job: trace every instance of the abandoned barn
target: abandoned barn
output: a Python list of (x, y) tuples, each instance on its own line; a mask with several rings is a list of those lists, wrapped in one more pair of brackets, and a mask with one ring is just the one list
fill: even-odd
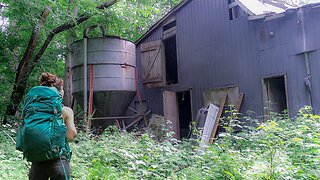
[(139, 70), (141, 86), (141, 94), (147, 108), (154, 113), (165, 116), (172, 121), (175, 129), (181, 138), (186, 136), (186, 131), (191, 120), (196, 118), (198, 110), (209, 103), (222, 98), (221, 94), (228, 93), (227, 104), (234, 104), (243, 115), (248, 111), (254, 111), (257, 117), (261, 117), (272, 111), (280, 113), (286, 111), (292, 116), (296, 115), (299, 109), (306, 105), (312, 105), (316, 113), (320, 113), (320, 42), (319, 38), (320, 28), (320, 4), (311, 4), (298, 8), (291, 8), (263, 3), (257, 0), (184, 0), (153, 26), (136, 43), (137, 66)]

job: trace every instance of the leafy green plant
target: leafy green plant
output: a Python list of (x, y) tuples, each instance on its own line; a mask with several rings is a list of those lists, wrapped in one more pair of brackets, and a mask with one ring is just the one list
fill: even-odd
[[(295, 118), (289, 118), (287, 114), (274, 114), (263, 122), (244, 116), (240, 122), (237, 114), (231, 114), (222, 122), (225, 132), (219, 134), (218, 138), (201, 153), (193, 140), (177, 140), (168, 136), (161, 143), (148, 134), (122, 132), (114, 127), (110, 127), (100, 136), (80, 132), (74, 143), (70, 143), (73, 154), (71, 161), (71, 178), (76, 179), (235, 179), (263, 179), (267, 180), (286, 179), (319, 179), (320, 175), (320, 132), (320, 116), (312, 114), (310, 107), (304, 107)], [(26, 179), (30, 164), (23, 160), (21, 153), (15, 150), (14, 137), (16, 131), (14, 127), (8, 125), (0, 128), (0, 179)], [(241, 127), (241, 131), (236, 130)]]
[(29, 163), (23, 160), (22, 154), (16, 150), (15, 149), (15, 143), (14, 136), (16, 132), (16, 131), (12, 126), (8, 125), (4, 125), (0, 127), (0, 163), (0, 179), (4, 179), (8, 180), (15, 179), (27, 179), (27, 176), (29, 169), (28, 170)]

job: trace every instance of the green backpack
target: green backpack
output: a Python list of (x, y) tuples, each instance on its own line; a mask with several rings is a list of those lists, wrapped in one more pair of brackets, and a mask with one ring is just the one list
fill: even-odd
[(30, 90), (26, 96), (25, 103), (23, 109), (23, 123), (16, 137), (16, 149), (23, 152), (24, 157), (29, 161), (34, 162), (46, 161), (47, 160), (56, 159), (64, 155), (70, 160), (70, 149), (68, 143), (66, 139), (66, 128), (63, 121), (62, 116), (62, 98), (57, 89), (53, 87), (40, 86), (36, 86)]

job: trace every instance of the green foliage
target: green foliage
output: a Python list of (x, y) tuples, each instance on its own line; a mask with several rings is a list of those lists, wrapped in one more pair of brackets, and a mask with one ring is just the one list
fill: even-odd
[(22, 155), (19, 151), (15, 150), (15, 143), (14, 139), (13, 139), (16, 133), (16, 130), (12, 127), (9, 125), (5, 125), (7, 126), (1, 126), (0, 129), (0, 179), (4, 179), (8, 180), (15, 179), (27, 179), (27, 178), (29, 163), (28, 163), (22, 159)]
[(189, 152), (185, 149), (168, 142), (158, 143), (154, 141), (146, 135), (142, 135), (137, 141), (133, 135), (129, 135), (122, 139), (121, 143), (116, 140), (120, 137), (116, 135), (106, 139), (105, 138), (103, 146), (103, 151), (99, 152), (99, 156), (93, 159), (93, 166), (89, 169), (91, 178), (95, 179), (102, 178), (107, 179), (111, 178), (120, 179), (137, 179), (141, 178), (146, 179), (162, 179), (168, 177), (172, 177), (181, 169), (191, 164), (187, 157), (189, 156)]
[[(156, 141), (147, 134), (137, 135), (133, 133), (121, 132), (112, 126), (101, 136), (96, 136), (80, 133), (75, 142), (70, 144), (73, 154), (71, 162), (71, 176), (75, 179), (240, 179), (310, 179), (318, 179), (320, 175), (320, 116), (311, 114), (310, 108), (306, 107), (294, 118), (289, 118), (287, 114), (281, 115), (275, 114), (260, 124), (254, 119), (247, 117), (246, 123), (240, 123), (237, 119), (237, 115), (231, 110), (229, 119), (225, 119), (223, 125), (226, 129), (225, 133), (220, 133), (214, 144), (208, 146), (204, 151), (200, 151), (190, 140), (177, 141), (176, 139), (168, 138), (161, 142)], [(12, 126), (1, 127), (0, 136), (0, 179), (26, 179), (28, 170), (28, 163), (22, 160), (21, 153), (15, 150), (12, 138), (16, 132)], [(235, 132), (235, 127), (242, 128), (242, 132)], [(249, 125), (253, 122), (258, 125), (256, 128)]]
[[(59, 0), (55, 1), (49, 0), (3, 0), (2, 3), (7, 6), (0, 9), (0, 17), (7, 20), (7, 24), (3, 26), (0, 32), (0, 90), (3, 94), (0, 98), (1, 107), (0, 108), (0, 116), (4, 114), (6, 106), (10, 101), (10, 95), (14, 84), (19, 62), (22, 58), (27, 46), (32, 32), (39, 21), (39, 17), (47, 6), (50, 10), (47, 20), (41, 30), (37, 45), (35, 49), (34, 57), (44, 42), (51, 30), (65, 23), (75, 21), (76, 17), (73, 12), (74, 7), (78, 9), (78, 16), (85, 15), (92, 17), (90, 19), (74, 28), (55, 36), (37, 64), (28, 81), (28, 85), (27, 89), (38, 84), (38, 78), (41, 72), (45, 71), (58, 74), (60, 77), (64, 77), (64, 68), (65, 58), (68, 51), (66, 48), (66, 35), (69, 33), (76, 35), (75, 39), (82, 39), (84, 28), (98, 24), (106, 28), (108, 35), (114, 35), (134, 41), (138, 39), (151, 25), (162, 17), (167, 11), (182, 0), (165, 0), (161, 1), (153, 0), (121, 0), (110, 8), (103, 10), (98, 10), (96, 7), (107, 1), (103, 0), (76, 0), (71, 4), (66, 0)], [(90, 37), (101, 37), (101, 32), (95, 30), (90, 33)]]
[(141, 1), (133, 0), (123, 0), (118, 3), (114, 6), (110, 8), (107, 12), (105, 16), (106, 19), (101, 23), (105, 24), (108, 30), (108, 34), (122, 37), (132, 41), (136, 40), (143, 34), (157, 21), (167, 12), (174, 6), (180, 2), (180, 0), (165, 0), (161, 1), (153, 0), (139, 0)]

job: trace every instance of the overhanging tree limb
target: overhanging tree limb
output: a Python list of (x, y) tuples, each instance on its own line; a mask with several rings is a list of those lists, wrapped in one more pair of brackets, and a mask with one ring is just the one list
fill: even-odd
[(37, 41), (39, 37), (40, 33), (40, 31), (46, 20), (48, 16), (49, 12), (49, 8), (47, 6), (46, 8), (42, 14), (41, 13), (39, 24), (37, 25), (35, 25), (35, 27), (31, 35), (28, 45), (24, 54), (20, 62), (17, 70), (18, 72), (15, 83), (19, 82), (18, 81), (18, 77), (20, 76), (20, 70), (25, 68), (25, 67), (29, 65), (31, 58), (34, 52), (35, 48), (37, 44)]
[(110, 2), (106, 2), (102, 4), (101, 5), (96, 7), (98, 9), (102, 9), (103, 10), (114, 4), (120, 0), (114, 0)]
[[(25, 78), (30, 66), (30, 61), (35, 49), (40, 33), (40, 31), (44, 24), (48, 16), (49, 12), (49, 7), (46, 7), (46, 8), (41, 15), (40, 18), (39, 22), (35, 27), (30, 37), (30, 39), (27, 47), (21, 60), (20, 61), (17, 71), (15, 82), (15, 84), (13, 88), (13, 91), (10, 98), (11, 99), (11, 103), (7, 106), (6, 115), (14, 115), (19, 104), (23, 96), (25, 90), (25, 86), (27, 79)], [(7, 119), (5, 118), (3, 122), (3, 124), (7, 124)]]
[[(70, 29), (87, 20), (91, 17), (85, 14), (82, 15), (77, 18), (76, 21), (71, 21), (57, 27), (52, 30), (47, 37), (45, 41), (36, 55), (32, 60), (32, 55), (37, 44), (37, 40), (40, 33), (40, 29), (43, 25), (48, 15), (48, 14), (42, 13), (40, 21), (38, 25), (36, 25), (30, 39), (28, 46), (24, 55), (19, 64), (17, 71), (15, 84), (11, 96), (11, 103), (7, 107), (5, 118), (3, 124), (7, 124), (7, 115), (14, 115), (17, 109), (17, 108), (21, 101), (26, 89), (27, 81), (30, 75), (36, 64), (39, 60), (56, 34), (58, 34), (66, 30)], [(113, 0), (109, 2), (106, 2), (95, 8), (99, 9), (104, 10), (120, 0)]]
[[(76, 21), (71, 21), (62, 25), (57, 27), (51, 31), (46, 40), (37, 54), (34, 59), (34, 62), (37, 62), (43, 54), (51, 41), (55, 35), (60, 33), (64, 31), (72, 28), (76, 26), (89, 19), (90, 17), (89, 15), (83, 14), (76, 19)], [(95, 7), (98, 9), (102, 9), (103, 10), (111, 6), (120, 0), (112, 0), (114, 1), (104, 3), (99, 6)]]
[(73, 21), (69, 22), (57, 27), (50, 32), (42, 46), (36, 55), (34, 59), (35, 64), (41, 57), (47, 48), (51, 41), (54, 37), (56, 35), (64, 31), (72, 28), (76, 26), (89, 19), (91, 17), (89, 17), (85, 15), (80, 15), (82, 16), (78, 17), (76, 21), (74, 23)]

